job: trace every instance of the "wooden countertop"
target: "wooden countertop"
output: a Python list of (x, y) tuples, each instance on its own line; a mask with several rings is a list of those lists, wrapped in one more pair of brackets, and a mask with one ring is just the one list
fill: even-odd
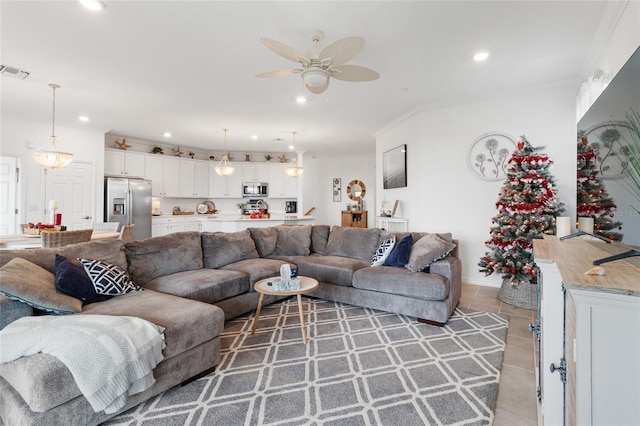
[(592, 261), (628, 251), (631, 247), (615, 242), (609, 243), (587, 236), (580, 236), (560, 241), (556, 236), (549, 236), (545, 235), (543, 239), (533, 239), (534, 257), (537, 264), (553, 262), (557, 263), (562, 277), (563, 282), (568, 289), (574, 289), (606, 292), (640, 297), (640, 257), (633, 257), (601, 264), (605, 271), (605, 275), (586, 275), (585, 272), (594, 266)]

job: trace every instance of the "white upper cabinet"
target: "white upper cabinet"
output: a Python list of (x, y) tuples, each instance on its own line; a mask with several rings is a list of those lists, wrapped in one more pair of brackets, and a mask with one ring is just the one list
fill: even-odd
[(255, 163), (247, 162), (242, 165), (242, 172), (244, 182), (268, 182), (269, 176), (269, 168), (268, 164), (264, 163)]
[(179, 159), (179, 187), (180, 197), (195, 198), (207, 198), (209, 195), (209, 162), (189, 159)]
[(284, 169), (289, 165), (285, 163), (283, 164), (273, 164), (269, 165), (269, 198), (297, 198), (298, 178), (293, 178), (286, 175)]
[(211, 162), (209, 170), (209, 198), (242, 198), (243, 168), (241, 164), (233, 163), (236, 169), (233, 175), (226, 177), (218, 175), (215, 171), (216, 162)]
[(161, 155), (147, 155), (145, 158), (145, 178), (152, 181), (152, 196), (175, 197), (179, 197), (180, 192), (179, 171), (179, 158), (173, 157), (165, 157)]
[(145, 159), (146, 155), (142, 153), (129, 152), (122, 150), (109, 150), (105, 150), (104, 170), (104, 174), (108, 176), (135, 177), (145, 177)]

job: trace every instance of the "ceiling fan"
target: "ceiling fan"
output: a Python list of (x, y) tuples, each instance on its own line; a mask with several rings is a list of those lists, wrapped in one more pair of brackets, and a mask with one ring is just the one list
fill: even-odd
[(305, 86), (311, 93), (318, 94), (322, 93), (328, 88), (331, 77), (342, 81), (371, 81), (379, 78), (379, 74), (372, 69), (362, 66), (344, 64), (355, 56), (364, 46), (364, 38), (357, 36), (347, 37), (332, 43), (318, 52), (318, 44), (323, 38), (322, 31), (317, 30), (311, 33), (310, 38), (315, 47), (309, 52), (304, 53), (275, 40), (267, 38), (260, 38), (261, 42), (268, 48), (285, 58), (301, 64), (302, 68), (275, 70), (257, 74), (257, 78), (290, 76), (298, 73), (302, 76)]

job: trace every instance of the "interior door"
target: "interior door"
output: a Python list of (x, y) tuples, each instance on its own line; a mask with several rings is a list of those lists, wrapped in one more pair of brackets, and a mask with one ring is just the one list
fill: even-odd
[(14, 157), (0, 157), (0, 235), (10, 235), (19, 233), (17, 225), (17, 202), (16, 198), (17, 176), (17, 159)]
[[(102, 221), (102, 217), (96, 219), (95, 206), (95, 184), (93, 164), (88, 162), (72, 161), (67, 167), (45, 170), (46, 189), (45, 198), (45, 208), (49, 207), (49, 200), (57, 200), (58, 204), (57, 213), (62, 213), (62, 225), (66, 225), (68, 230), (84, 229), (91, 228), (94, 221)], [(46, 218), (50, 217), (48, 212)]]

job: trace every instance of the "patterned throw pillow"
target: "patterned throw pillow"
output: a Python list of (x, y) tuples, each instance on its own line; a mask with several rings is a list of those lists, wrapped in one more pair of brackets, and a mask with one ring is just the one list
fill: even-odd
[(56, 254), (55, 259), (55, 283), (56, 289), (62, 293), (81, 300), (85, 304), (104, 301), (110, 299), (112, 296), (100, 294), (96, 293), (95, 289), (91, 280), (82, 266), (73, 263), (63, 256)]
[(396, 236), (392, 235), (391, 237), (386, 239), (377, 249), (373, 257), (371, 262), (371, 266), (375, 267), (376, 266), (382, 266), (385, 262), (395, 245), (396, 240)]
[(134, 284), (129, 278), (124, 270), (120, 267), (96, 260), (85, 259), (77, 258), (83, 264), (84, 268), (92, 282), (95, 289), (96, 293), (107, 295), (122, 295), (134, 291), (142, 291), (141, 287)]

